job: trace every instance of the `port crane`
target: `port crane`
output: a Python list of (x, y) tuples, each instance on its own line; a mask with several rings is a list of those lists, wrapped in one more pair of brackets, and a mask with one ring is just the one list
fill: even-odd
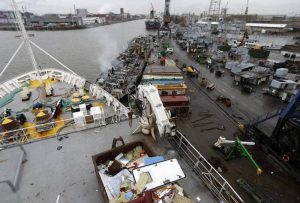
[(248, 12), (249, 0), (247, 0), (245, 12), (245, 15), (248, 15)]
[(154, 7), (152, 3), (151, 4), (151, 8), (150, 15), (150, 19), (153, 19), (155, 14)]
[(161, 137), (172, 135), (175, 135), (176, 130), (176, 126), (170, 120), (171, 115), (169, 111), (165, 109), (159, 95), (157, 88), (152, 85), (139, 85), (137, 88), (137, 93), (134, 99), (135, 101), (135, 106), (138, 110), (139, 114), (139, 125), (137, 129), (133, 133), (141, 131), (145, 134), (151, 134), (155, 141), (156, 139), (155, 132), (155, 128), (157, 128), (160, 136)]
[(163, 19), (163, 23), (159, 30), (158, 31), (158, 38), (160, 38), (164, 35), (167, 35), (170, 39), (171, 37), (171, 30), (169, 26), (170, 21), (171, 23), (170, 8), (170, 1), (172, 0), (165, 0), (165, 6)]

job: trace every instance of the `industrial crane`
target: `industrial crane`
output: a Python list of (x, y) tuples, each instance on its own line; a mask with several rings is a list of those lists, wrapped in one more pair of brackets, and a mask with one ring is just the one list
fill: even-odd
[(165, 109), (159, 95), (157, 88), (152, 85), (139, 85), (137, 89), (137, 94), (135, 98), (135, 103), (139, 112), (139, 126), (134, 132), (142, 131), (142, 133), (147, 134), (151, 134), (154, 139), (156, 140), (155, 132), (154, 131), (157, 126), (160, 137), (174, 135), (176, 128), (175, 124), (170, 122), (171, 113)]
[(246, 8), (245, 11), (245, 15), (249, 14), (248, 13), (248, 10), (249, 0), (247, 0)]
[(163, 23), (161, 27), (158, 31), (158, 36), (160, 39), (161, 35), (163, 35), (167, 34), (169, 37), (170, 39), (171, 37), (171, 30), (169, 26), (170, 21), (171, 23), (170, 8), (170, 0), (165, 0), (165, 7), (163, 19)]
[(152, 3), (151, 4), (151, 8), (150, 15), (150, 19), (153, 19), (155, 14), (154, 11), (154, 7)]

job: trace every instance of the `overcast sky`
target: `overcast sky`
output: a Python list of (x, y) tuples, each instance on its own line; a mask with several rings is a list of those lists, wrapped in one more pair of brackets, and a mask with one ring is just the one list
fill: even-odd
[[(124, 7), (125, 11), (133, 14), (142, 13), (147, 14), (149, 11), (152, 2), (156, 10), (163, 11), (164, 4), (164, 0), (17, 0), (19, 7), (24, 6), (27, 10), (38, 14), (51, 13), (68, 13), (73, 12), (73, 5), (75, 4), (76, 8), (87, 8), (90, 13), (106, 13), (111, 11), (117, 13), (119, 12), (119, 7)], [(300, 14), (300, 0), (249, 0), (249, 13), (268, 14), (287, 14), (291, 15)], [(207, 11), (209, 6), (210, 0), (171, 0), (171, 13), (174, 14), (187, 13), (189, 12), (198, 14), (204, 11)], [(242, 13), (245, 9), (247, 0), (222, 0), (222, 8), (228, 2), (229, 13)], [(11, 10), (10, 0), (0, 0), (0, 10)]]

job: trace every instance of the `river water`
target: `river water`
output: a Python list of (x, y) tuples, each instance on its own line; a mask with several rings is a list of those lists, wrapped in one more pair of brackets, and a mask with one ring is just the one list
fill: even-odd
[[(34, 32), (35, 35), (32, 40), (33, 41), (74, 71), (88, 80), (92, 82), (96, 80), (100, 73), (105, 71), (111, 67), (111, 63), (127, 46), (129, 41), (134, 37), (139, 35), (148, 33), (145, 29), (144, 19), (143, 20), (121, 23), (81, 30), (59, 31), (38, 31)], [(2, 70), (21, 42), (21, 39), (15, 37), (17, 33), (8, 31), (0, 31), (0, 70)], [(0, 79), (0, 81), (5, 81), (15, 76), (23, 73), (32, 70), (32, 66), (24, 46), (8, 69)], [(38, 64), (43, 68), (62, 68), (62, 67), (40, 51), (34, 47), (33, 48)], [(288, 36), (282, 37), (266, 35), (267, 36), (254, 36), (254, 39), (257, 39), (265, 43), (273, 43), (277, 45), (283, 45), (292, 41), (292, 36)], [(271, 54), (270, 58), (279, 59), (280, 54), (273, 55)], [(152, 32), (152, 34), (156, 34), (156, 32)], [(239, 35), (238, 39), (242, 37)]]
[[(121, 52), (127, 47), (129, 41), (134, 37), (146, 33), (144, 20), (138, 20), (129, 22), (121, 23), (81, 30), (59, 31), (36, 31), (32, 41), (55, 57), (78, 74), (93, 82), (101, 72), (110, 67), (110, 62)], [(21, 42), (21, 40), (15, 37), (16, 32), (4, 31), (0, 31), (0, 70), (2, 70)], [(10, 66), (0, 79), (0, 81), (5, 81), (14, 76), (19, 75), (25, 72), (32, 70), (32, 66), (24, 46)], [(38, 64), (43, 68), (60, 68), (62, 67), (33, 46), (34, 52), (36, 56)]]

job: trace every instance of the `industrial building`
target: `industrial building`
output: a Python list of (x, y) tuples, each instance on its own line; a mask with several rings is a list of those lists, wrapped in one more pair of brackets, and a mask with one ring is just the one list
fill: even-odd
[(287, 24), (278, 24), (260, 23), (246, 23), (246, 29), (250, 31), (251, 32), (259, 32), (276, 33), (281, 33), (286, 32), (288, 31)]
[(83, 25), (83, 22), (81, 17), (63, 17), (65, 18), (59, 17), (58, 15), (55, 17), (46, 17), (48, 16), (37, 17), (25, 19), (26, 25), (26, 26), (39, 27), (48, 26), (62, 25), (74, 25), (79, 26)]
[(241, 84), (257, 85), (261, 85), (259, 84), (268, 82), (270, 75), (271, 75), (268, 69), (264, 67), (256, 67), (251, 70), (247, 71), (243, 71), (234, 75), (234, 81), (238, 84), (243, 83)]

